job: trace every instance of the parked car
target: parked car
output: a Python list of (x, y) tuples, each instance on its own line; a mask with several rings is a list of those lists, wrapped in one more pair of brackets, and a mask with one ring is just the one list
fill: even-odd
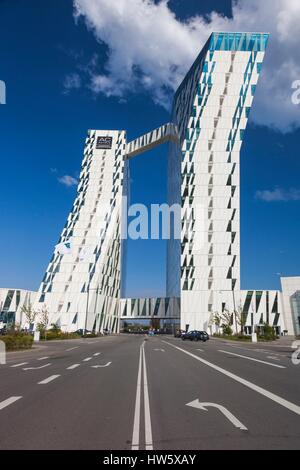
[(207, 332), (205, 331), (201, 331), (200, 334), (201, 332), (204, 336), (205, 338), (206, 336), (206, 340), (209, 340), (210, 338)]
[(186, 340), (188, 339), (192, 341), (198, 341), (200, 340), (206, 343), (207, 339), (206, 335), (203, 334), (204, 332), (196, 330), (192, 330), (183, 335), (182, 336), (182, 340)]

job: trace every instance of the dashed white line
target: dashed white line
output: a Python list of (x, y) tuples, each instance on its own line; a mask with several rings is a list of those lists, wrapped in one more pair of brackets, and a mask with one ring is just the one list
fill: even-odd
[(94, 353), (93, 356), (97, 356), (101, 354), (101, 352), (96, 352), (98, 353)]
[(80, 366), (80, 364), (74, 364), (68, 367), (67, 366), (67, 370), (72, 370)]
[(61, 376), (59, 375), (53, 375), (47, 378), (42, 381), (38, 382), (38, 384), (47, 384), (52, 381)]
[(86, 362), (91, 360), (92, 358), (93, 357), (88, 357), (84, 359), (83, 362)]
[(204, 350), (202, 349), (197, 348), (196, 350), (199, 351), (204, 352)]
[(74, 347), (71, 348), (65, 350), (67, 351), (71, 351), (80, 347), (78, 346)]
[(13, 368), (22, 366), (28, 364), (28, 362), (24, 362), (22, 363), (16, 364), (9, 366)]
[(90, 366), (93, 368), (102, 368), (107, 367), (112, 363), (110, 362), (106, 363), (108, 364), (102, 365), (98, 365)]
[(37, 370), (47, 367), (51, 365), (51, 363), (48, 363), (41, 366), (37, 367), (31, 367), (23, 368), (24, 371), (29, 370)]
[(49, 358), (49, 356), (45, 356), (45, 357), (38, 358), (37, 360), (39, 361), (44, 360)]
[(276, 360), (279, 361), (280, 359), (278, 357), (274, 356), (267, 356), (268, 359)]
[(0, 410), (1, 410), (13, 403), (22, 398), (22, 396), (13, 396), (1, 402), (0, 403)]
[(297, 405), (261, 387), (226, 370), (188, 351), (178, 347), (171, 343), (162, 340), (163, 342), (180, 351), (190, 356), (217, 371), (238, 382), (256, 392), (264, 396), (286, 408), (298, 415), (300, 415), (300, 406)]
[(218, 351), (223, 353), (228, 354), (245, 359), (261, 363), (272, 366), (278, 368), (286, 368), (286, 367), (281, 365), (275, 364), (265, 361), (261, 360), (251, 357), (238, 354), (229, 351), (223, 350), (218, 350)]

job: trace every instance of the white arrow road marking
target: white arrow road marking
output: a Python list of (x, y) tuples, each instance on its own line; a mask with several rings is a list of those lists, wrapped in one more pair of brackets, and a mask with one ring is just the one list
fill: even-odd
[(229, 351), (221, 350), (217, 350), (220, 352), (243, 358), (249, 360), (261, 363), (275, 367), (280, 368), (286, 368), (286, 367), (281, 365), (275, 364), (261, 360), (247, 356), (242, 355), (238, 354)]
[(50, 358), (47, 356), (43, 357), (36, 359), (39, 361), (44, 360)]
[(106, 363), (108, 364), (102, 365), (96, 365), (90, 367), (96, 368), (100, 368), (107, 367), (112, 363), (110, 362)]
[(93, 356), (97, 356), (101, 354), (101, 352), (96, 352), (98, 353), (94, 353)]
[(29, 370), (36, 370), (41, 369), (47, 367), (51, 365), (51, 363), (47, 363), (47, 364), (37, 367), (31, 367), (23, 368), (24, 371)]
[(219, 409), (234, 426), (242, 430), (247, 430), (247, 429), (230, 411), (223, 406), (215, 403), (203, 402), (201, 402), (197, 399), (185, 405), (188, 406), (196, 408), (204, 411), (208, 411), (206, 407), (213, 407)]
[(91, 360), (92, 358), (93, 357), (88, 357), (84, 359), (83, 362), (86, 362)]
[(72, 365), (68, 367), (67, 366), (67, 370), (71, 370), (76, 368), (80, 366), (80, 364), (74, 364)]
[(158, 351), (165, 352), (165, 351), (166, 350), (157, 348), (155, 349), (154, 350), (154, 351)]
[(67, 351), (71, 351), (80, 347), (78, 346), (74, 347), (71, 348), (65, 350)]
[(13, 396), (1, 402), (0, 403), (0, 410), (1, 410), (6, 407), (13, 403), (22, 398), (22, 396)]
[(24, 363), (15, 364), (10, 366), (10, 367), (15, 368), (13, 367), (18, 367), (28, 364), (28, 362), (22, 362)]
[(59, 375), (53, 375), (47, 378), (42, 381), (38, 382), (38, 384), (47, 384), (52, 381), (61, 376)]
[(198, 356), (184, 349), (178, 347), (173, 344), (166, 341), (162, 340), (163, 342), (176, 349), (186, 354), (202, 363), (215, 370), (219, 372), (254, 391), (264, 396), (277, 403), (298, 415), (300, 415), (300, 406), (297, 405), (259, 386), (237, 375), (232, 373), (225, 369)]

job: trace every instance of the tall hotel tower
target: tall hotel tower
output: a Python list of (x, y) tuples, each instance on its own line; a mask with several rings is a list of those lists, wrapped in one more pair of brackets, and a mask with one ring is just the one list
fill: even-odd
[[(120, 316), (125, 316), (125, 309), (120, 308), (122, 262), (124, 255), (121, 232), (126, 215), (122, 211), (122, 195), (127, 195), (128, 181), (128, 159), (169, 140), (168, 175), (168, 203), (181, 205), (181, 239), (173, 237), (168, 242), (167, 265), (167, 300), (145, 298), (150, 317), (157, 316), (160, 305), (168, 306), (179, 303), (170, 302), (170, 298), (180, 299), (181, 305), (180, 319), (182, 328), (206, 329), (214, 313), (226, 310), (233, 312), (238, 309), (240, 300), (240, 151), (268, 39), (268, 33), (213, 33), (187, 74), (175, 95), (171, 122), (127, 144), (125, 131), (90, 131), (87, 138), (77, 195), (73, 206), (40, 287), (35, 308), (40, 309), (45, 303), (50, 313), (50, 323), (57, 323), (65, 330), (87, 329), (101, 331), (104, 327), (118, 332)], [(136, 310), (141, 303), (128, 299), (125, 303), (127, 316), (144, 317), (144, 310)], [(170, 308), (164, 307), (164, 316), (178, 317), (179, 313), (169, 312)]]
[(222, 312), (225, 308), (232, 312), (238, 308), (240, 285), (240, 151), (268, 39), (268, 34), (254, 33), (213, 33), (175, 94), (172, 118), (178, 129), (180, 144), (170, 144), (168, 178), (170, 203), (181, 203), (182, 234), (181, 241), (171, 240), (168, 247), (167, 276), (167, 296), (181, 296), (181, 328), (206, 329), (214, 312)]
[(50, 314), (49, 323), (56, 323), (64, 330), (70, 331), (80, 329), (101, 331), (105, 328), (117, 331), (119, 326), (119, 305), (121, 282), (121, 250), (122, 196), (126, 190), (127, 173), (126, 150), (126, 137), (124, 131), (112, 131), (90, 130), (87, 136), (76, 198), (40, 287), (35, 308), (40, 310), (45, 303)]

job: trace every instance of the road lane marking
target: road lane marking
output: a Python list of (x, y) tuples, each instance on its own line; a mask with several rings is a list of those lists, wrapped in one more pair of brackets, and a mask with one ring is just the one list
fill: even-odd
[(51, 363), (48, 363), (41, 366), (37, 367), (31, 367), (23, 368), (24, 371), (29, 370), (37, 370), (47, 367), (51, 365)]
[(68, 367), (67, 366), (67, 370), (72, 370), (80, 366), (80, 364), (74, 364)]
[(142, 367), (142, 345), (140, 348), (139, 363), (137, 380), (136, 397), (135, 404), (134, 421), (132, 439), (132, 444), (131, 449), (134, 450), (139, 450), (139, 445), (140, 423), (140, 419), (141, 397), (141, 389)]
[(93, 357), (88, 357), (84, 359), (83, 362), (86, 362), (91, 360), (92, 358)]
[(45, 356), (45, 357), (38, 358), (37, 360), (39, 361), (44, 360), (49, 358), (49, 356)]
[(13, 368), (22, 366), (28, 364), (28, 362), (24, 362), (22, 363), (16, 364), (9, 366)]
[(112, 363), (110, 362), (106, 363), (108, 364), (102, 365), (98, 365), (90, 366), (93, 368), (100, 368), (107, 367)]
[(243, 430), (247, 431), (248, 429), (231, 413), (228, 409), (221, 405), (215, 403), (205, 402), (201, 402), (197, 399), (193, 401), (186, 404), (186, 406), (188, 406), (199, 409), (204, 411), (208, 411), (206, 407), (213, 407), (219, 409), (224, 415), (233, 425), (241, 430)]
[(223, 353), (232, 355), (238, 357), (253, 361), (261, 363), (272, 366), (278, 368), (286, 368), (286, 367), (281, 365), (275, 364), (265, 361), (254, 358), (247, 356), (242, 355), (228, 351), (224, 350), (218, 350), (218, 351)]
[(98, 353), (94, 353), (93, 356), (98, 356), (102, 353), (100, 352), (96, 352)]
[(204, 352), (204, 350), (202, 349), (197, 348), (196, 350), (199, 351)]
[(265, 389), (226, 370), (206, 360), (172, 344), (162, 340), (163, 342), (180, 351), (190, 356), (206, 365), (219, 372), (249, 388), (277, 403), (298, 415), (300, 415), (300, 406), (297, 405)]
[(267, 356), (268, 359), (276, 360), (279, 361), (280, 359), (278, 357), (274, 356)]
[(47, 384), (52, 381), (61, 376), (59, 375), (53, 375), (47, 378), (42, 381), (38, 382), (38, 384)]
[(13, 396), (1, 402), (0, 403), (0, 410), (1, 410), (13, 403), (22, 398), (22, 396)]
[(142, 351), (143, 359), (143, 370), (144, 392), (144, 408), (145, 430), (145, 446), (146, 450), (153, 450), (153, 444), (152, 431), (151, 420), (150, 407), (149, 396), (147, 376), (147, 371), (145, 355), (145, 351), (144, 344), (143, 345)]
[(165, 350), (163, 349), (157, 348), (155, 349), (154, 350), (154, 351), (158, 351), (165, 352)]
[(78, 346), (74, 347), (71, 348), (65, 350), (67, 351), (71, 351), (80, 347)]

